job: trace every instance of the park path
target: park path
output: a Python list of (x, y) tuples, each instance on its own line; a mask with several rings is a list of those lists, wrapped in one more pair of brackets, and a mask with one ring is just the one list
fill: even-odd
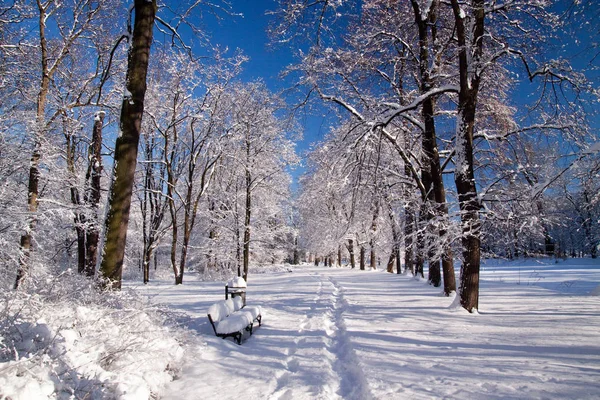
[(376, 271), (360, 271), (344, 268), (302, 267), (286, 272), (251, 275), (248, 284), (248, 305), (260, 304), (264, 311), (264, 324), (241, 345), (215, 337), (205, 314), (209, 306), (224, 297), (224, 284), (189, 280), (179, 287), (167, 284), (138, 287), (156, 302), (165, 303), (180, 313), (179, 321), (190, 329), (190, 336), (186, 343), (185, 363), (177, 378), (161, 392), (161, 399), (219, 399), (322, 400), (467, 398), (476, 399), (533, 398), (599, 398), (600, 385), (597, 379), (600, 370), (600, 296), (568, 296), (539, 287), (510, 284), (490, 279), (482, 281), (481, 313), (472, 315), (461, 309), (451, 307), (452, 299), (441, 296), (441, 291), (413, 278)]
[(372, 399), (366, 379), (354, 352), (344, 315), (348, 308), (343, 286), (336, 279), (336, 275), (347, 271), (318, 268), (295, 269), (293, 273), (257, 274), (250, 277), (247, 298), (248, 304), (260, 304), (264, 311), (263, 325), (259, 328), (239, 346), (228, 340), (215, 338), (205, 312), (211, 304), (223, 297), (223, 284), (191, 281), (180, 287), (163, 286), (154, 289), (150, 287), (145, 291), (158, 303), (169, 303), (171, 307), (184, 312), (181, 319), (183, 323), (202, 336), (201, 346), (190, 346), (187, 364), (181, 373), (181, 377), (166, 388), (162, 398), (176, 400), (197, 392), (197, 398), (238, 398), (237, 393), (245, 393), (244, 398), (277, 399)]

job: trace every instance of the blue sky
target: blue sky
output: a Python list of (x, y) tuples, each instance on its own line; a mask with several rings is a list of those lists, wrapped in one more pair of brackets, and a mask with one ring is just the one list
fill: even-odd
[[(282, 92), (294, 83), (289, 80), (284, 80), (280, 75), (285, 68), (294, 62), (294, 50), (288, 46), (280, 46), (274, 47), (269, 45), (270, 40), (267, 33), (268, 26), (277, 17), (270, 15), (266, 15), (266, 11), (274, 11), (277, 7), (277, 2), (273, 0), (239, 0), (231, 2), (233, 12), (242, 14), (242, 16), (225, 17), (218, 23), (213, 20), (207, 21), (209, 32), (212, 38), (211, 44), (229, 48), (232, 52), (239, 47), (250, 59), (245, 65), (241, 77), (245, 82), (261, 78), (271, 90), (276, 93)], [(323, 137), (326, 127), (321, 116), (300, 116), (299, 121), (304, 127), (304, 137), (298, 144), (298, 152), (300, 153), (308, 149), (310, 145)]]
[[(293, 82), (281, 78), (280, 74), (283, 69), (295, 61), (294, 56), (295, 49), (288, 46), (279, 46), (275, 48), (269, 46), (269, 38), (267, 34), (267, 29), (277, 16), (266, 15), (266, 11), (275, 11), (278, 3), (274, 0), (232, 0), (232, 12), (242, 14), (238, 16), (224, 16), (218, 24), (214, 18), (205, 18), (206, 28), (211, 38), (211, 44), (229, 48), (232, 53), (238, 48), (250, 59), (245, 65), (241, 78), (245, 81), (262, 79), (273, 92), (280, 92), (291, 86)], [(578, 18), (573, 19), (571, 35), (566, 35), (558, 42), (553, 52), (556, 57), (558, 53), (565, 52), (574, 55), (579, 54), (579, 57), (570, 57), (572, 62), (578, 67), (585, 67), (584, 63), (589, 62), (589, 53), (581, 54), (581, 48), (587, 45), (581, 27), (577, 25)], [(308, 115), (298, 120), (304, 127), (304, 139), (298, 143), (297, 151), (301, 154), (308, 150), (311, 144), (321, 139), (327, 131), (328, 121), (322, 116)], [(533, 85), (525, 81), (513, 89), (513, 101), (522, 106), (526, 102), (525, 98)], [(300, 169), (293, 173), (295, 178), (304, 171)], [(597, 122), (593, 124), (598, 126)]]

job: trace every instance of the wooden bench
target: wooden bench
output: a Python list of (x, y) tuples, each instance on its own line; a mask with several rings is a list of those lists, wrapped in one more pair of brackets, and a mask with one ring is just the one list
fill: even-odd
[(258, 306), (244, 306), (243, 301), (241, 297), (236, 297), (226, 300), (220, 301), (212, 305), (208, 310), (208, 318), (212, 326), (216, 336), (223, 338), (232, 337), (241, 346), (242, 335), (244, 331), (248, 331), (252, 335), (254, 322), (258, 322), (261, 327), (262, 315), (262, 309)]

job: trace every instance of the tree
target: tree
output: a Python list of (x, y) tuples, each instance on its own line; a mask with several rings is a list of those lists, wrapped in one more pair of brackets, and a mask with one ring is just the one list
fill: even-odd
[[(470, 312), (478, 307), (478, 280), (481, 246), (481, 208), (486, 200), (485, 191), (480, 195), (479, 179), (487, 178), (484, 172), (477, 173), (477, 150), (494, 153), (496, 143), (535, 129), (546, 132), (559, 129), (575, 143), (582, 139), (571, 133), (586, 131), (576, 128), (573, 116), (586, 114), (573, 106), (580, 94), (594, 95), (588, 84), (563, 60), (537, 62), (541, 47), (547, 43), (551, 31), (559, 22), (544, 1), (525, 2), (513, 0), (500, 4), (484, 0), (440, 2), (388, 2), (374, 0), (360, 3), (360, 12), (353, 12), (353, 2), (310, 2), (284, 1), (279, 12), (283, 17), (275, 30), (285, 41), (305, 32), (310, 46), (295, 69), (301, 73), (300, 83), (321, 99), (346, 112), (365, 127), (356, 144), (382, 135), (402, 160), (420, 194), (420, 207), (411, 208), (407, 220), (415, 216), (418, 222), (405, 225), (408, 235), (416, 237), (416, 269), (420, 270), (424, 256), (430, 260), (430, 279), (436, 283), (439, 269), (436, 265), (438, 259), (445, 260), (445, 292), (449, 294), (454, 284), (448, 231), (452, 226), (448, 217), (442, 175), (444, 166), (454, 164), (454, 175), (461, 221), (462, 267), (460, 293), (461, 305)], [(514, 86), (510, 68), (524, 67), (527, 77), (532, 81), (539, 77), (542, 84), (542, 99), (530, 110), (539, 113), (534, 127), (518, 126), (505, 94)], [(437, 137), (435, 121), (448, 122), (448, 117), (456, 119), (456, 131), (442, 142)], [(442, 162), (437, 146), (447, 142), (446, 160)], [(410, 145), (420, 139), (421, 158), (412, 152)], [(538, 197), (550, 185), (534, 185)], [(570, 116), (559, 104), (570, 110)], [(555, 123), (550, 122), (549, 115), (553, 115)]]
[[(242, 256), (243, 278), (247, 281), (249, 266), (253, 230), (252, 218), (257, 209), (253, 204), (253, 200), (259, 190), (271, 190), (271, 195), (276, 195), (279, 191), (282, 195), (288, 191), (286, 184), (289, 178), (285, 178), (287, 166), (296, 162), (296, 157), (291, 140), (285, 135), (286, 129), (281, 118), (276, 117), (276, 113), (281, 106), (281, 100), (267, 90), (262, 82), (256, 82), (235, 87), (235, 100), (232, 112), (232, 121), (236, 132), (237, 152), (226, 155), (233, 163), (238, 164), (243, 174), (241, 187), (244, 191), (244, 216), (243, 223)], [(281, 193), (282, 189), (286, 191)]]
[[(109, 2), (101, 3), (85, 0), (75, 0), (64, 3), (51, 0), (37, 2), (32, 13), (37, 19), (34, 30), (37, 43), (34, 48), (38, 51), (39, 62), (34, 69), (40, 72), (35, 103), (35, 116), (29, 132), (33, 148), (31, 154), (28, 183), (28, 194), (27, 207), (29, 215), (25, 232), (21, 236), (20, 245), (21, 251), (15, 284), (16, 289), (28, 273), (34, 233), (36, 226), (40, 192), (40, 164), (48, 134), (56, 119), (64, 113), (65, 107), (55, 107), (52, 111), (48, 106), (53, 84), (60, 80), (60, 74), (65, 73), (72, 58), (71, 53), (78, 54), (77, 48), (87, 39), (86, 34), (97, 29), (102, 31), (101, 25), (112, 7)], [(80, 96), (77, 103), (68, 107), (83, 105), (86, 101)], [(57, 27), (53, 30), (47, 27), (53, 24)], [(86, 96), (88, 105), (92, 96)]]
[(120, 289), (131, 200), (134, 179), (146, 88), (146, 79), (153, 33), (153, 27), (156, 14), (156, 1), (135, 0), (134, 7), (135, 18), (132, 32), (131, 47), (129, 51), (125, 93), (123, 97), (120, 120), (120, 133), (115, 146), (114, 169), (114, 177), (111, 185), (109, 199), (109, 209), (106, 221), (106, 229), (103, 256), (100, 268), (101, 276), (106, 279), (104, 286)]

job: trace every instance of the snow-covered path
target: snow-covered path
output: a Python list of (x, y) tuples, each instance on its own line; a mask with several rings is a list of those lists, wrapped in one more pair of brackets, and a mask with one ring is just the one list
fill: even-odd
[(167, 303), (190, 316), (185, 323), (200, 335), (200, 341), (188, 346), (187, 361), (179, 378), (164, 389), (163, 398), (172, 399), (372, 399), (479, 398), (483, 399), (528, 398), (600, 398), (600, 297), (562, 294), (542, 288), (489, 281), (483, 283), (480, 315), (470, 315), (462, 310), (449, 308), (451, 300), (440, 296), (439, 290), (408, 277), (378, 272), (306, 267), (289, 273), (255, 274), (249, 278), (248, 304), (261, 304), (264, 310), (264, 324), (241, 345), (215, 337), (206, 317), (207, 307), (223, 297), (223, 284), (188, 281), (182, 286), (157, 285), (140, 288), (159, 302)]

